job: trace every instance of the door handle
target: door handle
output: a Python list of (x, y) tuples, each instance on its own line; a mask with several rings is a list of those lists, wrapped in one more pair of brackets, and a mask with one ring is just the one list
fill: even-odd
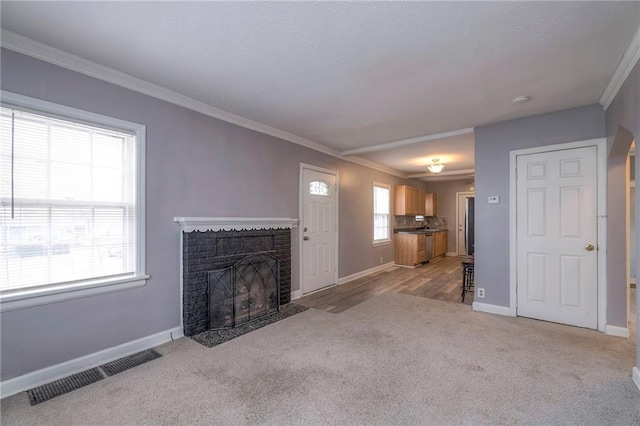
[(590, 244), (586, 244), (588, 245), (585, 245), (585, 249), (588, 251), (593, 251), (595, 249), (594, 245)]
[(304, 236), (303, 239), (305, 241), (309, 240), (309, 237), (308, 236)]

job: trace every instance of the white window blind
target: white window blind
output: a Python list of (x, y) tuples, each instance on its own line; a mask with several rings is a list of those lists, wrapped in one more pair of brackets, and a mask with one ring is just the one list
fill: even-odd
[(134, 134), (59, 119), (3, 106), (0, 111), (0, 290), (41, 286), (130, 275), (136, 273), (136, 138)]
[(374, 242), (378, 242), (385, 241), (390, 239), (390, 186), (374, 183), (373, 190), (373, 194), (374, 204), (373, 208), (374, 216), (374, 222), (373, 226), (374, 232)]

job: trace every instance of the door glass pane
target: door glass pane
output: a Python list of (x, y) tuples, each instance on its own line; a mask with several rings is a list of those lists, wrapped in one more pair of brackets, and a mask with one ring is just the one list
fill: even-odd
[(320, 181), (311, 181), (309, 190), (310, 194), (315, 195), (329, 196), (330, 194), (330, 188), (328, 184), (324, 182)]

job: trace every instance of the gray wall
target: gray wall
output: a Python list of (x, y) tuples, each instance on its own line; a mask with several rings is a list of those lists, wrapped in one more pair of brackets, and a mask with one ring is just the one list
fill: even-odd
[[(629, 132), (634, 136), (637, 143), (640, 142), (639, 138), (640, 134), (640, 61), (635, 66), (627, 79), (606, 111), (606, 134), (610, 148), (613, 150), (617, 136), (621, 136), (625, 130)], [(637, 357), (636, 366), (640, 366), (640, 329), (637, 329), (638, 334), (636, 356)], [(620, 236), (620, 229), (608, 227), (608, 232), (614, 232)], [(640, 164), (636, 160), (636, 176), (639, 176), (640, 170)], [(639, 197), (636, 197), (636, 212), (640, 211)], [(621, 316), (622, 306), (618, 306), (615, 311), (617, 315)], [(640, 215), (636, 215), (636, 230), (640, 221)], [(640, 312), (640, 299), (637, 298), (637, 312)], [(640, 247), (638, 244), (640, 235), (636, 234), (636, 247)], [(636, 265), (640, 264), (639, 262), (638, 253), (636, 253)], [(622, 223), (617, 226), (624, 226)], [(618, 287), (614, 290), (619, 291)]]
[[(598, 104), (518, 119), (475, 128), (475, 184), (476, 192), (475, 215), (475, 286), (485, 288), (485, 299), (476, 301), (507, 307), (510, 303), (510, 285), (509, 262), (510, 250), (509, 221), (509, 183), (510, 151), (514, 150), (605, 137), (605, 118), (603, 108)], [(487, 198), (494, 195), (500, 196), (500, 203), (488, 205)]]
[[(303, 162), (339, 171), (340, 183), (339, 212), (339, 276), (343, 277), (379, 265), (380, 256), (386, 262), (393, 261), (393, 245), (372, 248), (372, 182), (376, 181), (392, 185), (403, 184), (424, 188), (422, 181), (401, 179), (275, 138), (233, 125), (171, 104), (3, 49), (1, 65), (1, 86), (4, 90), (146, 125), (147, 133), (146, 192), (147, 196), (146, 253), (147, 272), (152, 276), (145, 287), (8, 312), (1, 314), (0, 354), (2, 361), (0, 379), (5, 380), (179, 326), (179, 226), (172, 221), (175, 216), (247, 216), (298, 217), (299, 163)], [(292, 289), (298, 289), (298, 233), (296, 229), (292, 236)]]
[(427, 182), (427, 191), (437, 194), (438, 198), (438, 216), (443, 217), (446, 221), (449, 232), (448, 239), (448, 252), (456, 252), (457, 248), (456, 246), (457, 232), (456, 224), (457, 224), (456, 210), (457, 206), (457, 192), (473, 192), (473, 188), (474, 184), (471, 179), (440, 182)]

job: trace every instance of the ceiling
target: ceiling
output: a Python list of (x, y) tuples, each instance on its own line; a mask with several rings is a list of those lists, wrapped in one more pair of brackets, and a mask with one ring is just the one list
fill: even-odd
[[(356, 155), (406, 174), (420, 173), (433, 156), (441, 158), (448, 171), (473, 169), (473, 133), (442, 139), (427, 136), (529, 115), (597, 103), (640, 25), (640, 2), (202, 2), (0, 2), (2, 28), (179, 93), (245, 119), (283, 131), (293, 137), (318, 143), (337, 153), (364, 150)], [(531, 102), (514, 106), (511, 99), (526, 94)], [(419, 143), (386, 144), (407, 140)]]

